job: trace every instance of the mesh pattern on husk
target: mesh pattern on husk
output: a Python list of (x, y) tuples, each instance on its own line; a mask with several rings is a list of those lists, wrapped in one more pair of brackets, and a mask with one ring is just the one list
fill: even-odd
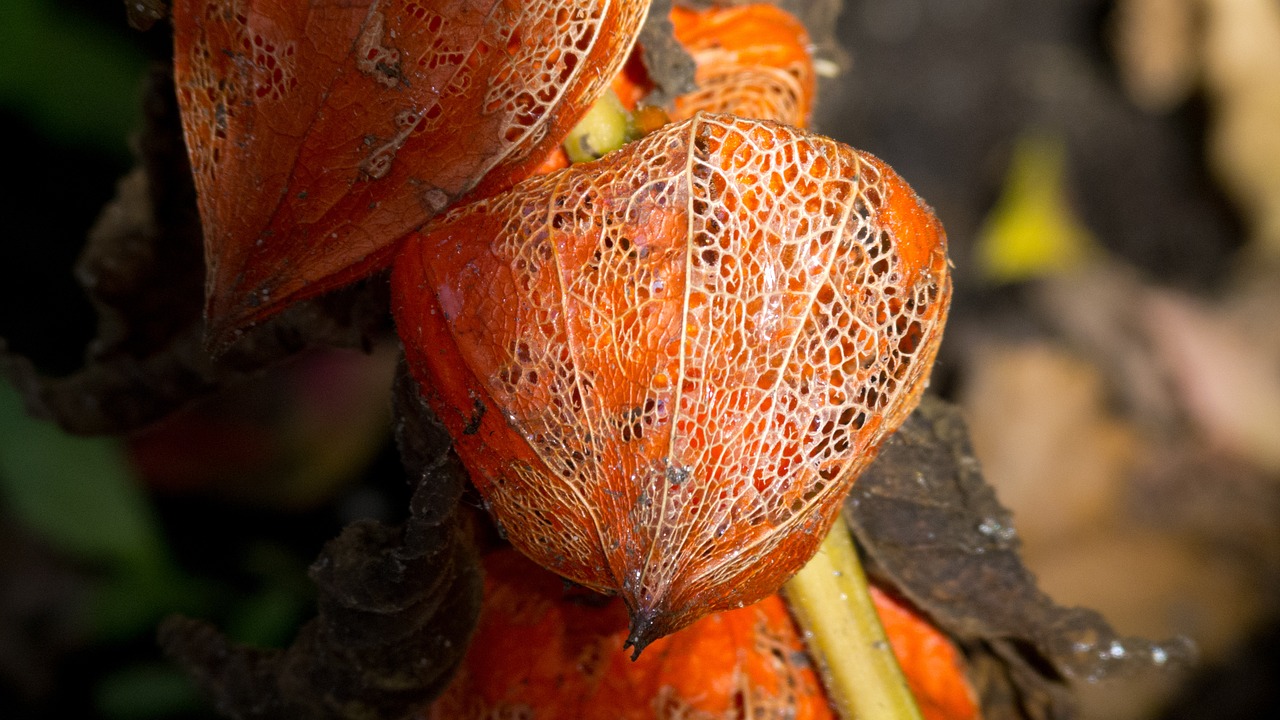
[(325, 4), (244, 0), (180, 0), (175, 3), (175, 77), (205, 231), (211, 282), (210, 313), (215, 319), (258, 319), (293, 294), (313, 295), (354, 278), (385, 258), (391, 244), (465, 192), (486, 193), (507, 188), (537, 165), (602, 91), (628, 54), (648, 5), (640, 0), (592, 3), (472, 1), (446, 4), (399, 0)]
[[(914, 406), (928, 373), (946, 313), (950, 290), (943, 230), (890, 168), (871, 156), (794, 128), (722, 115), (700, 115), (654, 133), (602, 159), (523, 182), (511, 192), (457, 209), (407, 246), (393, 282), (401, 331), (414, 369), (442, 404), (469, 408), (479, 394), (501, 411), (466, 433), (458, 427), (467, 413), (452, 411), (459, 451), (511, 541), (538, 562), (584, 585), (624, 595), (643, 640), (683, 627), (702, 613), (752, 602), (775, 590), (809, 558), (828, 528), (848, 488), (885, 436)], [(476, 386), (464, 392), (448, 388), (449, 347), (474, 376)], [(511, 452), (514, 433), (530, 452)]]

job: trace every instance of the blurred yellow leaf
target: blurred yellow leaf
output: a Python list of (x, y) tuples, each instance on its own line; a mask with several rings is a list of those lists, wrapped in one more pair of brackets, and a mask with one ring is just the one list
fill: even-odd
[(1096, 252), (1095, 240), (1070, 209), (1065, 195), (1065, 145), (1061, 138), (1040, 134), (1028, 134), (1019, 139), (1013, 153), (1002, 196), (987, 218), (978, 238), (977, 257), (981, 275), (993, 283), (1015, 282), (1064, 271), (1081, 265)]

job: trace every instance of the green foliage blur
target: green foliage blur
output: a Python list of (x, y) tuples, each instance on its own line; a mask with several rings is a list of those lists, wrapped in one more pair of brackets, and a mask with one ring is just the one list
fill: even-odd
[[(242, 571), (257, 579), (255, 591), (247, 593), (219, 579), (191, 574), (174, 561), (152, 502), (129, 462), (122, 439), (79, 437), (68, 436), (52, 424), (29, 418), (15, 389), (0, 382), (0, 512), (78, 573), (83, 582), (83, 600), (78, 617), (71, 619), (87, 648), (109, 657), (112, 646), (149, 645), (157, 622), (172, 612), (218, 619), (233, 637), (258, 645), (279, 646), (286, 643), (309, 608), (311, 593), (302, 561), (286, 550), (264, 541), (251, 546), (240, 561)], [(119, 719), (202, 716), (203, 700), (180, 670), (163, 662), (156, 652), (117, 667), (91, 668), (86, 677), (74, 678), (90, 684), (91, 701), (99, 717)]]
[[(217, 537), (175, 540), (158, 503), (132, 466), (124, 438), (76, 438), (27, 415), (17, 391), (0, 378), (0, 614), (0, 718), (66, 717), (146, 720), (217, 717), (188, 677), (161, 657), (154, 638), (157, 622), (174, 612), (211, 619), (236, 639), (267, 647), (286, 645), (300, 622), (312, 612), (312, 590), (305, 573), (308, 558), (268, 537), (227, 546), (223, 571), (187, 561), (188, 549), (226, 542)], [(152, 63), (167, 61), (169, 27), (162, 21), (146, 34), (129, 29), (120, 0), (3, 0), (0, 4), (0, 126), (5, 132), (8, 175), (0, 209), (7, 222), (0, 279), (0, 335), (13, 351), (33, 355), (43, 370), (66, 371), (78, 366), (92, 317), (71, 268), (85, 235), (117, 179), (132, 163), (130, 140), (139, 130), (145, 76)]]
[[(48, 136), (68, 144), (85, 145), (121, 157), (127, 152), (124, 140), (137, 126), (140, 114), (136, 100), (147, 59), (139, 48), (66, 7), (47, 0), (6, 0), (0, 6), (0, 107), (17, 112)], [(122, 5), (114, 2), (122, 26), (126, 22)], [(105, 0), (100, 0), (100, 4), (113, 5)]]

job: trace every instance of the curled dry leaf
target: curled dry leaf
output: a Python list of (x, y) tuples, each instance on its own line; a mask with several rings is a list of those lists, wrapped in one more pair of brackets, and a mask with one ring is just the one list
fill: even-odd
[(66, 376), (51, 377), (0, 342), (0, 372), (22, 392), (30, 414), (57, 422), (64, 430), (77, 434), (124, 434), (148, 425), (192, 400), (236, 383), (309, 347), (320, 345), (365, 349), (391, 334), (385, 282), (365, 282), (297, 305), (260, 326), (215, 361), (203, 348), (203, 325), (200, 314), (203, 277), (198, 210), (169, 71), (157, 68), (148, 77), (143, 100), (144, 124), (139, 137), (137, 167), (118, 182), (116, 197), (105, 205), (76, 264), (75, 275), (97, 310), (98, 326), (83, 367)]
[(425, 406), (408, 375), (401, 375), (396, 391), (397, 439), (407, 474), (417, 480), (406, 522), (392, 528), (370, 520), (353, 523), (327, 545), (309, 572), (317, 587), (318, 616), (303, 627), (289, 648), (264, 650), (235, 644), (207, 623), (176, 616), (165, 620), (159, 631), (159, 642), (166, 654), (185, 668), (227, 716), (249, 720), (354, 720), (406, 718), (439, 695), (460, 665), (480, 611), (482, 588), (478, 561), (458, 505), (466, 483), (465, 473), (448, 449), (448, 435)]
[(702, 115), (664, 128), (601, 159), (528, 180), (507, 193), (458, 208), (406, 243), (393, 272), (393, 306), (411, 368), (441, 416), (476, 484), (514, 545), (544, 566), (593, 589), (622, 595), (633, 617), (629, 642), (639, 648), (709, 612), (753, 603), (778, 589), (815, 552), (858, 473), (920, 398), (934, 356), (951, 295), (944, 234), (939, 223), (891, 168), (869, 155), (797, 129), (722, 115)]
[(685, 119), (700, 111), (771, 120), (799, 127), (807, 126), (815, 92), (815, 76), (806, 29), (794, 16), (772, 5), (760, 3), (695, 11), (676, 7), (671, 14), (676, 39), (690, 52), (696, 64), (696, 89), (675, 98), (673, 119)]
[(261, 0), (181, 0), (174, 5), (175, 75), (205, 233), (207, 315), (211, 345), (224, 347), (243, 329), (302, 299), (335, 288), (388, 263), (396, 240), (466, 193), (481, 195), (508, 187), (538, 165), (609, 82), (630, 51), (648, 6), (643, 0), (583, 4), (559, 1), (439, 4), (402, 0), (323, 4)]
[(646, 720), (767, 718), (801, 720), (834, 719), (817, 675), (806, 656), (803, 641), (780, 596), (774, 594), (754, 605), (708, 616), (681, 632), (655, 641), (643, 657), (632, 663), (620, 646), (627, 633), (626, 608), (616, 599), (604, 600), (569, 587), (512, 550), (500, 550), (485, 556), (485, 600), (477, 631), (457, 677), (424, 716), (424, 720), (469, 720), (517, 716), (529, 719)]
[(849, 494), (844, 514), (869, 559), (869, 574), (885, 585), (894, 588), (965, 647), (976, 670), (984, 715), (989, 718), (1060, 718), (1071, 716), (1074, 700), (1066, 690), (1065, 679), (1094, 680), (1144, 670), (1158, 671), (1186, 665), (1195, 649), (1181, 637), (1161, 643), (1118, 635), (1096, 611), (1059, 606), (1037, 588), (1035, 579), (1019, 558), (1020, 543), (1010, 515), (983, 480), (958, 409), (927, 396), (918, 409), (884, 445), (883, 453)]
[(150, 29), (156, 22), (166, 17), (168, 13), (167, 4), (162, 0), (123, 0), (126, 16), (130, 26), (137, 30), (145, 31)]
[(643, 27), (638, 41), (639, 61), (650, 84), (647, 102), (659, 106), (668, 104), (675, 96), (692, 91), (695, 87), (694, 80), (695, 65), (685, 48), (675, 39), (670, 16), (676, 0), (651, 0), (650, 14)]

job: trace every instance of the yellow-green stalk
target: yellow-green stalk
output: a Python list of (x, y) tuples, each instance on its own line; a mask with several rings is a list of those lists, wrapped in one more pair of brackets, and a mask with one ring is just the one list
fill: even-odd
[(791, 610), (804, 632), (810, 653), (818, 662), (831, 703), (844, 720), (918, 720), (922, 717), (887, 639), (870, 595), (866, 578), (846, 524), (841, 520), (836, 522), (815, 556), (783, 589)]

